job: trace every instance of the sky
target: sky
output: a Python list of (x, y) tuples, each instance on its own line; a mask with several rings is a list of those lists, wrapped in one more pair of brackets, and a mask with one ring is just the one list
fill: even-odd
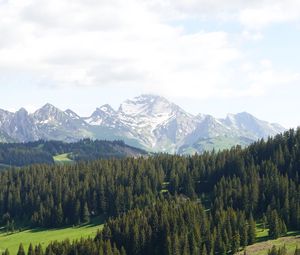
[(228, 113), (249, 112), (261, 119), (279, 123), (288, 128), (300, 125), (300, 34), (300, 0), (294, 0), (212, 0), (51, 0), (0, 0), (0, 108), (14, 111), (22, 107), (31, 112), (48, 102), (64, 110), (70, 108), (82, 116), (89, 116), (95, 108), (107, 103), (117, 108), (122, 101), (143, 94), (154, 94), (163, 96), (179, 105), (187, 111), (194, 114), (203, 113), (223, 117)]

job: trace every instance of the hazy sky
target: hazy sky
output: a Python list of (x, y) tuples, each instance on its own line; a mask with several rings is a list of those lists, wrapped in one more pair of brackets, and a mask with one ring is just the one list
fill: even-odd
[(300, 124), (300, 0), (250, 0), (125, 0), (0, 0), (0, 108), (15, 110), (23, 106), (31, 111), (49, 102), (63, 109), (70, 108), (82, 115), (88, 115), (98, 106), (109, 102), (115, 109), (123, 100), (144, 93), (150, 93), (162, 95), (179, 104), (186, 110), (192, 113), (209, 113), (221, 118), (229, 112), (233, 113), (247, 111), (262, 119), (280, 123), (287, 127), (294, 127)]

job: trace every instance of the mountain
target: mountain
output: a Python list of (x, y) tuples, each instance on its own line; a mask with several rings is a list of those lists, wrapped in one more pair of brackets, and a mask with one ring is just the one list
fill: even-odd
[(40, 132), (39, 139), (52, 140), (61, 140), (69, 142), (79, 140), (79, 139), (88, 137), (92, 135), (87, 130), (88, 126), (87, 123), (74, 112), (70, 110), (62, 111), (54, 106), (48, 103), (38, 110), (32, 114), (36, 126)]
[(39, 139), (39, 131), (34, 122), (34, 120), (32, 116), (28, 114), (28, 113), (25, 108), (21, 108), (21, 109), (14, 113), (12, 113), (5, 111), (1, 110), (1, 118), (0, 116), (1, 122), (1, 132), (3, 135), (4, 133), (6, 138), (5, 141), (18, 141), (22, 142), (30, 140), (35, 140)]
[(135, 133), (135, 137), (137, 137), (145, 147), (150, 148), (155, 151), (170, 151), (175, 152), (177, 146), (187, 134), (193, 130), (196, 124), (196, 121), (192, 115), (186, 112), (178, 106), (170, 102), (163, 97), (155, 96), (143, 95), (132, 100), (125, 101), (120, 107), (118, 111), (118, 117), (126, 127), (132, 127)]
[(286, 130), (281, 126), (260, 120), (248, 113), (229, 114), (222, 120), (206, 114), (193, 115), (187, 112), (177, 105), (160, 96), (152, 95), (143, 95), (124, 101), (117, 110), (106, 104), (98, 108), (88, 117), (81, 117), (70, 109), (63, 111), (50, 104), (47, 104), (30, 115), (24, 108), (14, 113), (0, 109), (0, 141), (7, 142), (13, 141), (18, 142), (34, 141), (39, 139), (72, 142), (85, 138), (112, 140), (123, 140), (128, 144), (152, 151), (176, 153), (193, 153), (207, 150), (228, 148), (237, 144), (245, 146), (258, 139), (273, 136)]

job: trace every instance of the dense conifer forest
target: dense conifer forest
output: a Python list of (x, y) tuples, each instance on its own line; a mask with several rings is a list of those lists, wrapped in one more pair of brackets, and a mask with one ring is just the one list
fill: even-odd
[(54, 162), (53, 156), (66, 153), (71, 160), (78, 161), (96, 160), (103, 158), (122, 158), (128, 156), (138, 156), (147, 154), (143, 150), (126, 145), (123, 141), (106, 141), (85, 139), (77, 142), (67, 143), (60, 141), (44, 141), (42, 140), (34, 142), (22, 143), (0, 143), (0, 164), (4, 164), (10, 166), (24, 166), (34, 164), (53, 164)]
[[(220, 152), (207, 152), (200, 155), (184, 156), (162, 154), (144, 158), (105, 159), (69, 165), (34, 165), (19, 169), (11, 169), (0, 173), (0, 214), (2, 218), (2, 224), (13, 225), (17, 222), (26, 222), (33, 226), (55, 227), (76, 224), (89, 221), (90, 217), (105, 215), (108, 219), (103, 230), (93, 239), (72, 242), (53, 243), (46, 248), (45, 254), (67, 255), (80, 254), (208, 254), (232, 254), (241, 248), (255, 242), (255, 230), (256, 222), (263, 222), (269, 229), (269, 236), (274, 239), (284, 235), (290, 230), (300, 230), (300, 129), (289, 131), (265, 141), (261, 140), (244, 149), (239, 146)], [(42, 254), (37, 245), (29, 254)]]

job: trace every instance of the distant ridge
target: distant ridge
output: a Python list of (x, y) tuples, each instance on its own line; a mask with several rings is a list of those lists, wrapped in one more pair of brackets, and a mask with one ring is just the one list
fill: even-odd
[(15, 166), (19, 167), (34, 164), (52, 164), (57, 163), (85, 161), (88, 161), (100, 159), (119, 158), (134, 157), (134, 158), (149, 155), (146, 151), (127, 145), (121, 141), (104, 141), (86, 139), (71, 143), (67, 143), (60, 141), (43, 141), (41, 140), (33, 142), (21, 143), (4, 143), (0, 144), (0, 169)]
[(274, 124), (261, 120), (246, 112), (235, 114), (228, 114), (226, 118), (219, 119), (207, 114), (200, 114), (195, 116), (187, 112), (177, 105), (160, 96), (152, 95), (142, 95), (123, 102), (117, 111), (107, 104), (97, 108), (89, 117), (81, 117), (70, 109), (63, 111), (48, 103), (31, 115), (23, 108), (14, 113), (0, 109), (0, 142), (22, 142), (35, 141), (40, 139), (49, 140), (58, 140), (68, 142), (77, 141), (84, 138), (115, 140), (123, 140), (128, 144), (152, 151), (175, 153), (194, 153), (206, 150), (227, 148), (239, 144), (243, 146), (261, 138), (266, 138), (285, 131), (285, 128), (278, 124)]

